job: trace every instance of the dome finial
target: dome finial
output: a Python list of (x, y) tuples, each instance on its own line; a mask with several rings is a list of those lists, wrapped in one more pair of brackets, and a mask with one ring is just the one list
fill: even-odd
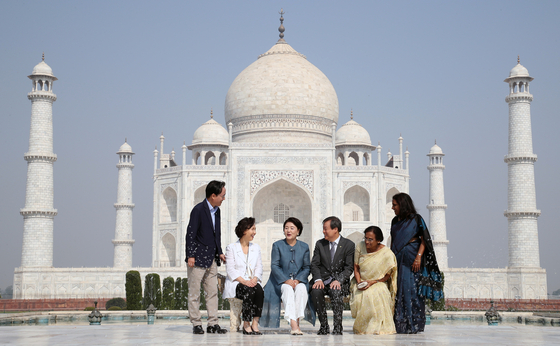
[(351, 107), (351, 120), (353, 120), (353, 110)]
[(211, 108), (211, 119), (213, 119), (213, 108)]
[(45, 57), (44, 52), (42, 54), (42, 61), (44, 61)]
[(435, 139), (435, 145), (437, 145), (437, 139)]
[(517, 63), (520, 64), (520, 57), (518, 54)]
[(279, 33), (280, 31), (279, 37), (280, 37), (279, 41), (283, 41), (285, 28), (283, 25), (284, 17), (283, 19), (283, 14), (285, 14), (285, 13), (281, 7), (281, 11), (278, 13), (281, 15), (280, 20), (281, 25), (280, 26), (278, 29)]
[(127, 143), (127, 138), (125, 136), (125, 143)]

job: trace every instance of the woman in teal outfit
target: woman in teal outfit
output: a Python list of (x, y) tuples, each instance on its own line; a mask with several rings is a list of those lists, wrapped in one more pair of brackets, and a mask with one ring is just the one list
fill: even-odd
[(281, 302), (284, 303), (285, 311), (284, 318), (290, 323), (292, 335), (302, 335), (299, 325), (299, 319), (303, 317), (308, 299), (308, 277), (310, 273), (310, 252), (307, 244), (297, 240), (303, 229), (301, 221), (291, 216), (284, 223), (284, 234), (286, 238), (273, 243), (271, 257), (271, 272), (269, 280), (264, 288), (264, 304), (261, 318), (259, 322), (261, 326), (266, 327), (278, 328), (280, 323), (280, 316)]

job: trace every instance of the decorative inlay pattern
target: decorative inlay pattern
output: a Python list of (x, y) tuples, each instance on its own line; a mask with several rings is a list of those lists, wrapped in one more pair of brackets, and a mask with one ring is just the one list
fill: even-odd
[(402, 184), (388, 183), (384, 185), (386, 186), (385, 192), (386, 190), (386, 192), (390, 190), (391, 188), (395, 187), (398, 191), (403, 192), (404, 190), (404, 188)]
[(210, 181), (208, 180), (204, 181), (193, 181), (193, 190), (195, 191), (200, 187), (207, 185)]
[[(327, 178), (328, 174), (327, 169), (331, 163), (327, 158), (323, 157), (293, 157), (237, 157), (237, 164), (238, 169), (237, 174), (237, 186), (239, 191), (243, 191), (244, 187), (250, 187), (250, 178), (246, 180), (245, 171), (246, 165), (253, 164), (257, 164), (283, 166), (288, 166), (295, 164), (304, 164), (306, 165), (317, 164), (321, 167), (318, 170), (318, 178), (315, 183), (322, 187), (322, 188), (318, 190), (319, 195), (314, 198), (318, 201), (321, 212), (326, 212), (327, 208), (327, 203), (326, 186), (328, 186), (329, 182)], [(237, 196), (237, 219), (242, 219), (245, 215), (245, 203), (247, 203), (246, 199), (243, 193), (239, 193)]]
[(344, 192), (350, 188), (351, 187), (356, 185), (362, 187), (368, 191), (369, 194), (370, 192), (371, 183), (366, 181), (356, 181), (358, 182), (350, 181), (344, 181), (343, 184), (343, 190)]
[(176, 234), (176, 230), (174, 229), (164, 229), (160, 230), (160, 239), (164, 237), (163, 236), (167, 233), (169, 233), (176, 239), (177, 239)]
[(257, 170), (251, 171), (250, 184), (250, 191), (251, 195), (263, 184), (273, 180), (277, 178), (282, 177), (286, 178), (302, 185), (313, 195), (313, 171), (311, 170), (290, 171), (270, 170)]
[(169, 183), (161, 184), (160, 187), (160, 192), (162, 192), (168, 187), (170, 187), (174, 189), (176, 193), (178, 192), (177, 183), (178, 182), (172, 182), (174, 183)]

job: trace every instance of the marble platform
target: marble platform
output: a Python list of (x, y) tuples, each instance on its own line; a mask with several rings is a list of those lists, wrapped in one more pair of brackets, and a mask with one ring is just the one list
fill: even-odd
[(287, 329), (266, 331), (264, 336), (249, 336), (236, 332), (231, 332), (224, 335), (211, 334), (193, 335), (190, 323), (184, 321), (157, 322), (153, 325), (148, 325), (144, 322), (140, 323), (105, 323), (99, 326), (92, 326), (85, 324), (28, 325), (0, 326), (0, 345), (163, 345), (275, 345), (300, 345), (304, 346), (317, 345), (449, 345), (457, 346), (464, 345), (560, 345), (560, 328), (511, 324), (490, 327), (482, 325), (428, 325), (424, 333), (416, 335), (389, 335), (385, 336), (355, 335), (351, 332), (351, 323), (345, 323), (345, 332), (343, 336), (316, 336), (316, 327), (308, 326), (304, 327), (305, 336), (293, 336), (288, 334)]

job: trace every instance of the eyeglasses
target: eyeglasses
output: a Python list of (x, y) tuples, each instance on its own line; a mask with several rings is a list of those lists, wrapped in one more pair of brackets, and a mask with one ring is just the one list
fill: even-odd
[(366, 242), (375, 242), (375, 239), (371, 238), (363, 238), (363, 241)]

